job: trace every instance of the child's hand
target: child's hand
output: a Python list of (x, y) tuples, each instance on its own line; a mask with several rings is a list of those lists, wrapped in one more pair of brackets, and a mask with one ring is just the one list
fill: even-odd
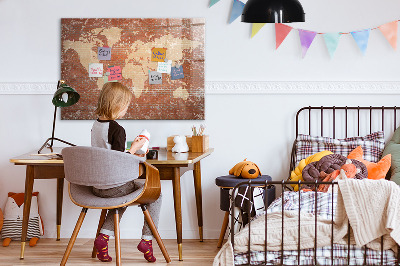
[(149, 151), (149, 150), (148, 148), (145, 154), (135, 154), (137, 153), (133, 154), (139, 157), (146, 157), (146, 156)]
[(132, 142), (131, 147), (129, 150), (129, 151), (131, 154), (135, 154), (136, 152), (137, 151), (144, 145), (147, 140), (144, 138), (142, 138), (136, 137), (134, 141)]

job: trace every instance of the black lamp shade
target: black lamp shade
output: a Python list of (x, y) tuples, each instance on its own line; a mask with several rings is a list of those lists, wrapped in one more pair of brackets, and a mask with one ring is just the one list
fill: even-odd
[(56, 92), (54, 93), (52, 101), (53, 105), (57, 107), (66, 107), (70, 106), (74, 104), (79, 101), (80, 96), (75, 89), (65, 84), (60, 84)]
[(298, 0), (249, 0), (245, 5), (242, 15), (242, 22), (253, 23), (280, 23), (301, 22), (305, 22), (305, 16), (303, 8), (301, 4)]

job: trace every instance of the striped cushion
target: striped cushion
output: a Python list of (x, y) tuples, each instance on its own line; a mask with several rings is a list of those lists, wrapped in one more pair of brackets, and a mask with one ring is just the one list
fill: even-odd
[[(1, 233), (3, 239), (6, 238), (10, 238), (13, 240), (21, 240), (22, 224), (22, 218), (19, 218), (15, 220), (4, 220), (3, 227)], [(34, 237), (40, 238), (40, 237), (39, 217), (33, 217), (29, 219), (28, 226), (27, 239), (30, 239)]]
[(350, 152), (358, 146), (361, 146), (364, 152), (364, 159), (371, 162), (377, 162), (380, 160), (384, 147), (384, 135), (383, 131), (377, 131), (379, 132), (372, 133), (363, 137), (354, 137), (342, 139), (335, 139), (327, 137), (314, 136), (299, 134), (296, 140), (296, 155), (295, 160), (296, 166), (303, 159), (316, 153), (324, 150), (328, 150), (334, 153), (343, 155), (347, 157)]

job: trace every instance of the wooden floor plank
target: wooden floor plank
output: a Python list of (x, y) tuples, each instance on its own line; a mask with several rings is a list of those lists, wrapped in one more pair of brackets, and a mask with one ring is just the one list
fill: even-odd
[[(0, 265), (4, 266), (19, 265), (59, 265), (68, 243), (69, 239), (62, 239), (59, 242), (54, 239), (40, 239), (36, 247), (26, 247), (24, 260), (19, 260), (20, 250), (20, 242), (16, 241), (12, 241), (9, 247), (4, 247), (0, 246), (0, 256), (1, 260)], [(213, 259), (220, 249), (217, 249), (217, 240), (204, 240), (204, 242), (199, 242), (199, 240), (189, 240), (185, 239), (183, 242), (183, 261), (178, 261), (178, 252), (176, 240), (163, 240), (172, 261), (170, 264), (166, 263), (158, 246), (157, 243), (153, 243), (154, 253), (157, 260), (154, 264), (160, 265), (186, 265), (190, 266), (197, 265), (212, 265)], [(96, 259), (91, 258), (93, 240), (89, 239), (77, 239), (70, 255), (67, 265), (75, 265), (79, 266), (88, 265), (114, 265), (114, 241), (110, 239), (110, 246), (109, 248), (110, 254), (113, 258), (113, 263), (103, 263)], [(143, 258), (143, 254), (136, 249), (136, 247), (140, 240), (133, 240), (121, 239), (122, 257), (122, 265), (149, 266), (150, 264)]]

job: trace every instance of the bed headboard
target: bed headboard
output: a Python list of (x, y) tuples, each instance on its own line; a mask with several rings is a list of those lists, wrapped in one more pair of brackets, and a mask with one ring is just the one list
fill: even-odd
[[(395, 106), (393, 107), (375, 107), (371, 106), (367, 107), (351, 107), (347, 106), (343, 107), (335, 107), (337, 106), (326, 107), (322, 106), (318, 107), (307, 106), (309, 107), (304, 107), (299, 110), (296, 115), (296, 138), (299, 133), (308, 134), (318, 134), (317, 132), (311, 132), (314, 124), (319, 124), (319, 137), (320, 136), (327, 136), (327, 130), (324, 135), (324, 129), (326, 130), (328, 123), (331, 125), (332, 138), (340, 137), (338, 138), (360, 136), (360, 129), (364, 126), (368, 126), (370, 134), (375, 130), (381, 130), (387, 133), (391, 133), (397, 126), (397, 112), (400, 108)], [(390, 132), (385, 131), (385, 125), (388, 121), (392, 122), (393, 127)], [(348, 133), (350, 128), (357, 129), (357, 135), (349, 135)], [(301, 131), (301, 123), (306, 123), (308, 132)], [(312, 121), (314, 113), (318, 113), (320, 121)], [(338, 128), (344, 131), (344, 135), (336, 136), (337, 128)], [(380, 128), (373, 127), (378, 124)], [(304, 119), (305, 114), (309, 119)], [(370, 118), (366, 121), (364, 118)]]
[[(318, 107), (312, 106), (300, 108), (296, 115), (296, 137), (300, 134), (306, 134), (316, 136), (320, 136), (336, 138), (341, 138), (361, 136), (377, 131), (383, 131), (386, 140), (390, 138), (398, 125), (397, 114), (400, 108), (395, 106), (389, 107), (384, 106), (378, 107), (372, 106), (366, 107), (356, 106), (331, 106), (327, 107), (321, 106)], [(290, 172), (296, 167), (295, 162), (295, 144), (294, 142), (291, 157)]]

